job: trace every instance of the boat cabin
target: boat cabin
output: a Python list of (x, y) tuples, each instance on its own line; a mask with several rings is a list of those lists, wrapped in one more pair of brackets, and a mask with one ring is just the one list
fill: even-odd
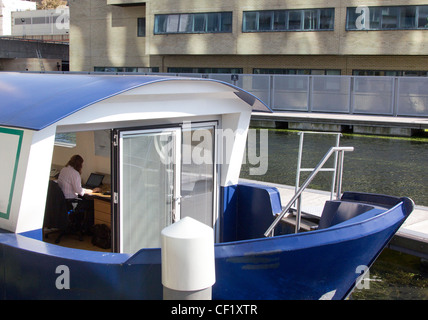
[(56, 176), (72, 155), (78, 154), (83, 156), (82, 185), (93, 172), (102, 176), (101, 192), (94, 199), (94, 223), (106, 224), (112, 229), (113, 252), (134, 253), (143, 248), (160, 247), (160, 236), (162, 228), (188, 215), (214, 228), (216, 242), (222, 239), (221, 221), (225, 187), (237, 185), (245, 147), (248, 127), (252, 110), (270, 111), (263, 103), (250, 94), (229, 84), (213, 80), (155, 76), (64, 74), (0, 73), (0, 142), (2, 146), (0, 154), (2, 185), (0, 189), (0, 229), (41, 239), (49, 181)]

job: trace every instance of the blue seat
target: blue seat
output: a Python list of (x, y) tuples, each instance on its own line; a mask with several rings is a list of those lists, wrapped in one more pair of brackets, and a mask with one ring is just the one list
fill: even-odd
[(322, 229), (327, 228), (332, 226), (346, 221), (361, 214), (370, 211), (376, 207), (369, 205), (360, 203), (344, 201), (336, 200), (338, 201), (326, 201), (320, 220), (319, 224), (318, 229)]

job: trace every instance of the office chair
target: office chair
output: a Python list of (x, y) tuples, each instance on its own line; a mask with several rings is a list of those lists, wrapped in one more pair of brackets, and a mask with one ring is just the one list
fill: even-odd
[(53, 231), (45, 233), (45, 238), (48, 238), (49, 234), (59, 232), (59, 233), (54, 243), (58, 244), (64, 234), (77, 233), (80, 241), (83, 240), (81, 229), (82, 219), (80, 214), (76, 208), (78, 204), (79, 199), (66, 200), (61, 189), (56, 181), (50, 180), (49, 183), (46, 203), (44, 223), (44, 228), (57, 229)]

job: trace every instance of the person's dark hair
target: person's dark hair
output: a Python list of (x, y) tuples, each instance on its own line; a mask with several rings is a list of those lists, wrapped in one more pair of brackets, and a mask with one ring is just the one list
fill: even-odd
[(71, 166), (72, 167), (77, 171), (80, 173), (81, 173), (82, 168), (84, 159), (79, 155), (73, 155), (70, 159), (67, 164), (67, 166)]

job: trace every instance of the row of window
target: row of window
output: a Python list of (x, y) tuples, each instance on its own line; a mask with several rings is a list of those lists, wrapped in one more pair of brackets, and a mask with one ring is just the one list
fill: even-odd
[[(340, 75), (342, 70), (336, 69), (292, 69), (270, 68), (253, 68), (253, 74), (270, 74), (303, 75)], [(243, 74), (243, 68), (209, 68), (179, 67), (169, 67), (167, 70), (168, 73), (178, 73), (182, 74), (187, 73), (198, 73), (213, 74), (217, 73), (224, 74)]]
[(121, 72), (133, 72), (144, 73), (159, 72), (159, 67), (94, 67), (94, 72), (110, 72), (114, 73)]
[(371, 7), (347, 8), (347, 19), (346, 30), (380, 30), (403, 29), (428, 29), (428, 6), (401, 6), (387, 7), (381, 6), (383, 7)]
[(257, 11), (243, 12), (243, 32), (283, 31), (327, 30), (334, 30), (334, 8), (326, 8), (324, 9), (285, 10)]
[[(301, 75), (341, 75), (341, 69), (293, 69), (271, 68), (253, 68), (253, 74)], [(168, 73), (176, 73), (183, 74), (188, 73), (211, 74), (243, 74), (243, 68), (231, 68), (195, 67), (169, 67), (167, 70)], [(428, 76), (428, 71), (421, 71), (377, 70), (353, 70), (352, 75), (357, 76), (416, 76)], [(94, 72), (131, 72), (148, 73), (159, 72), (159, 67), (95, 67)]]
[(188, 73), (197, 73), (212, 74), (216, 73), (223, 74), (242, 74), (243, 72), (243, 68), (214, 68), (208, 67), (210, 68), (204, 67), (205, 68), (198, 67), (200, 68), (188, 67), (168, 67), (167, 72), (170, 73), (179, 73), (183, 74)]
[[(335, 8), (318, 8), (317, 9), (245, 11), (243, 13), (242, 32), (298, 31), (315, 31), (334, 30), (334, 24)], [(383, 6), (361, 7), (347, 7), (346, 30), (373, 30), (428, 29), (428, 5), (420, 6)], [(160, 14), (155, 16), (154, 34), (189, 33), (232, 33), (232, 12), (212, 12), (207, 13)]]
[[(276, 31), (334, 30), (334, 8), (328, 8), (326, 9), (288, 10), (254, 11), (243, 12), (243, 32)], [(232, 32), (232, 12), (217, 12), (215, 13), (168, 14), (155, 15), (154, 34), (181, 33), (228, 33)]]
[(359, 76), (400, 76), (415, 77), (419, 77), (423, 76), (424, 77), (428, 76), (428, 71), (413, 71), (383, 70), (353, 70), (352, 75)]
[(341, 70), (339, 69), (292, 69), (270, 68), (254, 68), (253, 70), (253, 74), (271, 74), (294, 75), (341, 75)]
[(203, 13), (181, 14), (171, 14), (155, 15), (155, 21), (154, 32), (155, 34), (178, 33), (217, 33), (232, 32), (232, 12), (218, 12), (214, 13)]
[(17, 25), (22, 25), (41, 24), (51, 24), (56, 22), (61, 16), (60, 15), (56, 15), (54, 16), (32, 17), (23, 18), (15, 18), (14, 20), (14, 24)]

